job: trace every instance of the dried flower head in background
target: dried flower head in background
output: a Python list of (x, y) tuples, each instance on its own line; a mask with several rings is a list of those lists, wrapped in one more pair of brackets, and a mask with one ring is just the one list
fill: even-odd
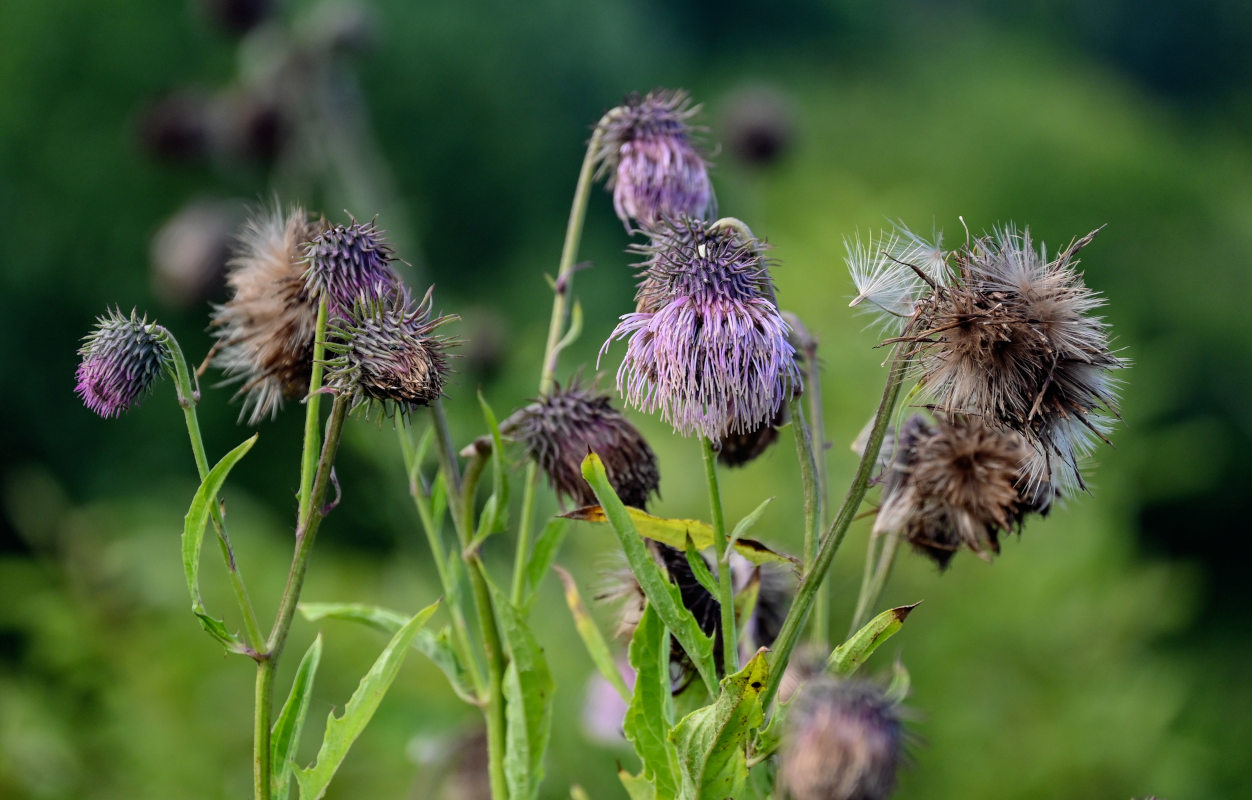
[(380, 286), (368, 296), (359, 298), (350, 318), (337, 320), (328, 330), (326, 348), (336, 355), (327, 361), (326, 386), (338, 393), (347, 393), (352, 399), (352, 410), (366, 404), (379, 408), (384, 415), (398, 413), (405, 415), (414, 408), (429, 405), (441, 396), (448, 371), (446, 348), (455, 343), (451, 338), (433, 335), (434, 330), (456, 317), (447, 315), (432, 318), (432, 290), (428, 290), (420, 303), (414, 304), (403, 287), (386, 295)]
[(391, 295), (400, 290), (401, 282), (390, 265), (394, 255), (381, 230), (373, 222), (359, 223), (354, 220), (348, 225), (326, 226), (309, 241), (305, 250), (307, 270), (305, 277), (310, 296), (317, 300), (326, 295), (328, 302), (328, 314), (347, 318), (360, 298), (389, 300)]
[(284, 398), (302, 397), (308, 390), (318, 309), (305, 286), (305, 245), (317, 231), (317, 226), (302, 208), (294, 207), (287, 211), (277, 208), (253, 215), (239, 234), (236, 252), (229, 264), (227, 284), (233, 294), (227, 303), (214, 307), (211, 324), (217, 341), (213, 363), (224, 371), (228, 382), (242, 384), (236, 395), (244, 398), (240, 418), (254, 425), (278, 412)]
[(163, 371), (170, 368), (171, 353), (161, 334), (161, 329), (133, 310), (128, 317), (115, 308), (99, 318), (94, 329), (85, 338), (79, 352), (82, 361), (76, 371), (76, 392), (87, 408), (105, 418), (116, 417), (137, 403), (152, 386)]
[(1030, 480), (1029, 466), (1033, 452), (1023, 437), (1014, 431), (990, 427), (977, 418), (936, 414), (933, 424), (917, 414), (906, 421), (897, 437), (895, 454), (884, 478), (883, 498), (873, 533), (899, 532), (918, 550), (944, 568), (956, 551), (964, 547), (986, 559), (999, 551), (999, 533), (1014, 531), (1028, 512), (1045, 513), (1052, 499), (1051, 486)]
[(794, 800), (882, 800), (892, 794), (903, 751), (903, 731), (895, 706), (878, 687), (863, 681), (843, 680), (825, 674), (809, 682), (802, 690), (790, 713), (779, 759), (779, 782)]
[(644, 96), (632, 95), (620, 106), (609, 112), (603, 125), (603, 144), (595, 156), (598, 165), (597, 178), (608, 174), (607, 187), (613, 191), (615, 212), (629, 231), (633, 223), (650, 229), (663, 217), (676, 218), (684, 215), (702, 219), (709, 214), (713, 203), (711, 187), (704, 160), (692, 142), (693, 129), (687, 123), (700, 109), (693, 107), (686, 92), (657, 89)]
[(614, 339), (628, 338), (627, 352), (617, 373), (617, 385), (629, 403), (648, 413), (659, 409), (662, 417), (683, 435), (698, 434), (716, 442), (729, 433), (749, 432), (772, 419), (801, 382), (787, 323), (780, 317), (766, 260), (759, 254), (763, 244), (744, 234), (737, 225), (687, 219), (667, 222), (653, 231), (650, 243), (633, 248), (645, 256), (634, 313), (624, 315), (601, 351), (602, 355)]
[(582, 387), (575, 379), (566, 389), (559, 386), (513, 414), (501, 426), (501, 434), (520, 443), (544, 472), (556, 493), (581, 505), (595, 504), (597, 499), (581, 473), (581, 463), (590, 451), (597, 453), (603, 461), (608, 479), (624, 504), (645, 510), (649, 494), (659, 494), (659, 471), (655, 455), (641, 434), (611, 403), (609, 397), (591, 388)]

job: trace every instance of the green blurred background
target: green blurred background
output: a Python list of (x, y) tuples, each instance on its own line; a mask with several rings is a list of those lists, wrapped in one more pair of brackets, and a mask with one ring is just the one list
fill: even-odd
[[(141, 409), (108, 423), (85, 411), (72, 394), (77, 342), (107, 305), (139, 306), (175, 332), (193, 361), (208, 351), (207, 304), (223, 299), (217, 267), (228, 232), (248, 204), (296, 199), (335, 218), (378, 216), (406, 259), (415, 285), (435, 284), (438, 307), (465, 317), (455, 332), (468, 339), (448, 401), (460, 440), (482, 432), (473, 395), (479, 386), (501, 415), (532, 393), (551, 299), (541, 275), (553, 272), (589, 126), (628, 91), (684, 86), (703, 104), (719, 204), (772, 243), (781, 305), (799, 314), (822, 342), (833, 495), (839, 496), (856, 466), (847, 447), (873, 410), (884, 375), (873, 335), (849, 308), (842, 238), (902, 221), (921, 233), (942, 227), (950, 242), (1012, 220), (1055, 249), (1099, 225), (1109, 225), (1083, 253), (1087, 282), (1108, 296), (1107, 317), (1133, 367), (1125, 373), (1124, 420), (1090, 472), (1092, 493), (1037, 521), (990, 566), (963, 554), (944, 575), (916, 557), (903, 557), (883, 602), (927, 601), (872, 668), (885, 673), (896, 655), (911, 669), (914, 747), (898, 798), (1227, 798), (1245, 795), (1252, 727), (1245, 506), (1252, 432), (1244, 408), (1252, 359), (1252, 9), (1232, 1), (969, 2), (592, 3), (569, 1), (360, 4), (50, 0), (0, 5), (0, 218), (7, 220), (0, 276), (5, 338), (0, 476), (0, 798), (236, 798), (248, 796), (252, 668), (223, 655), (190, 617), (177, 548), (181, 519), (196, 482), (172, 388), (162, 384)], [(353, 424), (338, 469), (345, 499), (323, 528), (304, 597), (374, 602), (413, 612), (437, 596), (389, 428)], [(342, 770), (331, 797), (428, 797), (442, 750), (476, 724), (431, 665), (415, 655)], [(262, 617), (273, 613), (288, 563), (300, 421), (291, 411), (269, 424), (228, 487), (234, 539)], [(576, 781), (594, 798), (619, 796), (614, 763), (629, 752), (587, 740), (580, 716), (590, 667), (555, 586), (544, 585), (537, 617), (560, 687), (545, 797), (564, 797)], [(576, 289), (586, 313), (585, 335), (566, 363), (589, 362), (633, 295), (626, 238), (603, 191), (593, 195)], [(327, 645), (305, 745), (311, 760), (324, 714), (343, 704), (383, 641), (345, 623), (297, 623), (280, 687), (319, 628)], [(737, 519), (773, 494), (760, 538), (798, 551), (800, 513), (792, 445), (786, 439), (760, 462), (725, 477), (728, 518)], [(662, 515), (704, 515), (696, 445), (635, 414), (662, 458)], [(590, 593), (612, 547), (606, 531), (576, 527), (560, 557)], [(206, 392), (200, 412), (212, 459), (245, 437), (227, 389)], [(849, 618), (869, 528), (855, 525), (832, 575), (836, 629)], [(205, 583), (211, 609), (231, 607), (219, 563), (206, 557)], [(503, 576), (510, 546), (501, 536), (487, 553)], [(602, 364), (610, 387), (621, 345)]]

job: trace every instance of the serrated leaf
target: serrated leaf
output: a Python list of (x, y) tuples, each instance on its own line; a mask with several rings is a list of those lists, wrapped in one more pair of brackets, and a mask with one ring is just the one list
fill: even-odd
[(247, 652), (239, 638), (227, 630), (223, 622), (208, 615), (204, 607), (198, 581), (198, 574), (204, 533), (218, 494), (230, 471), (248, 452), (260, 436), (255, 434), (225, 455), (206, 475), (196, 492), (185, 516), (182, 538), (182, 556), (185, 575), (192, 604), (192, 611), (207, 632), (234, 652)]
[(762, 723), (764, 717), (759, 696), (767, 685), (769, 678), (766, 649), (762, 647), (742, 670), (723, 679), (721, 683), (721, 692), (714, 703), (691, 713), (675, 726), (669, 737), (678, 750), (682, 779), (679, 797), (683, 800), (721, 800), (743, 796), (748, 776), (746, 745), (749, 738)]
[(662, 799), (676, 796), (679, 778), (677, 751), (668, 738), (673, 719), (673, 703), (669, 679), (669, 637), (654, 608), (649, 604), (645, 609), (629, 646), (629, 661), (636, 674), (635, 684), (623, 723), (623, 732), (644, 764), (639, 778), (654, 788), (654, 794)]
[(336, 717), (333, 711), (329, 714), (323, 741), (314, 765), (306, 769), (297, 769), (294, 773), (298, 783), (302, 800), (316, 800), (323, 796), (331, 780), (353, 744), (373, 716), (386, 692), (394, 681), (413, 640), (438, 607), (441, 601), (436, 601), (412, 617), (391, 639), (371, 668), (362, 679), (346, 706), (343, 715)]
[(680, 591), (662, 573), (655, 561), (647, 552), (627, 509), (617, 496), (608, 480), (603, 464), (598, 455), (591, 453), (583, 461), (582, 472), (599, 500), (605, 516), (618, 539), (634, 574), (651, 606), (655, 607), (658, 615), (691, 659), (710, 693), (715, 693), (717, 685), (714, 667), (712, 639), (703, 632), (691, 613), (682, 603)]
[(536, 540), (527, 564), (527, 589), (525, 605), (529, 605), (543, 578), (552, 564), (564, 540), (568, 525), (567, 520), (557, 517), (550, 519)]
[(319, 633), (304, 655), (297, 669), (290, 693), (273, 725), (271, 735), (271, 784), (275, 800), (287, 800), (290, 790), (290, 784), (293, 762), (310, 702), (312, 690), (322, 651), (322, 639)]
[(798, 559), (788, 554), (770, 548), (759, 541), (748, 538), (739, 538), (734, 541), (732, 545), (735, 551), (747, 560), (755, 565), (774, 564), (789, 568), (799, 576), (802, 565)]
[(846, 676), (853, 674), (878, 647), (900, 629), (908, 616), (920, 603), (894, 608), (878, 614), (847, 640), (834, 649), (827, 661), (826, 668), (835, 675)]
[(615, 663), (604, 638), (582, 601), (576, 584), (571, 574), (559, 566), (553, 566), (564, 586), (566, 602), (574, 618), (576, 628), (590, 656), (603, 677), (615, 688), (624, 702), (629, 702), (631, 694)]
[(505, 775), (510, 800), (531, 800), (536, 797), (543, 774), (543, 761), (551, 731), (552, 703), (555, 687), (543, 651), (536, 642), (526, 622), (504, 594), (493, 584), (488, 582), (504, 647), (509, 659), (503, 678), (506, 723), (505, 740)]

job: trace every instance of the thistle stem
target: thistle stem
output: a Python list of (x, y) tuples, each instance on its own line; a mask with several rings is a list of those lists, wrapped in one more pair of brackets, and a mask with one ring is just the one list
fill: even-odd
[(890, 575), (900, 543), (900, 537), (897, 530), (887, 534), (878, 555), (876, 567), (870, 572), (868, 559), (866, 571), (858, 598), (849, 632), (849, 636), (856, 632), (867, 620), (870, 610), (877, 602)]
[(771, 678), (762, 698), (762, 706), (767, 708), (778, 690), (783, 675), (820, 586), (868, 488), (891, 415), (899, 395), (908, 358), (903, 348), (897, 347), (890, 363), (886, 384), (869, 436), (856, 473), (847, 495), (837, 515), (823, 536), (813, 563), (806, 571), (799, 585), (795, 598), (774, 646), (774, 657), (771, 663)]
[[(806, 570), (811, 569), (817, 549), (818, 540), (822, 526), (822, 499), (811, 432), (800, 399), (792, 397), (790, 409), (804, 496), (805, 534), (803, 556)], [(820, 592), (815, 602), (811, 634), (814, 644), (825, 645), (827, 630), (825, 594)]]
[(737, 627), (735, 622), (733, 581), (729, 560), (732, 548), (729, 533), (726, 529), (716, 468), (716, 459), (712, 443), (708, 438), (700, 436), (702, 452), (709, 497), (711, 518), (718, 555), (718, 583), (723, 645), (724, 674), (730, 674), (738, 671)]
[(306, 400), (306, 415), (298, 500), (298, 527), (306, 524), (311, 508), (311, 494), (315, 476), (315, 468), (319, 450), (320, 402), (324, 362), (328, 299), (325, 295), (319, 301), (310, 378), (309, 394)]

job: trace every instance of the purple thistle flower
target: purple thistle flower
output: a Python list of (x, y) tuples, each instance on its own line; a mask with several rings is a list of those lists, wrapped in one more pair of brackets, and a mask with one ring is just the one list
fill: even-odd
[(360, 223), (353, 220), (351, 224), (325, 227), (305, 247), (305, 262), (308, 267), (304, 277), (309, 294), (318, 301), (324, 293), (328, 299), (329, 316), (349, 317), (358, 299), (362, 297), (387, 299), (400, 288), (400, 280), (390, 265), (395, 255), (374, 222)]
[(692, 106), (686, 92), (656, 89), (644, 96), (633, 94), (624, 103), (607, 114), (603, 126), (603, 146), (594, 156), (599, 163), (597, 177), (608, 175), (606, 186), (613, 191), (615, 212), (629, 231), (633, 219), (640, 227), (651, 228), (663, 218), (686, 216), (704, 219), (712, 210), (714, 199), (704, 160), (692, 142), (688, 120), (699, 111), (699, 106)]
[(168, 346), (163, 340), (163, 329), (132, 311), (128, 318), (115, 308), (99, 318), (94, 330), (84, 338), (84, 343), (79, 350), (82, 360), (76, 372), (76, 392), (88, 409), (106, 418), (116, 417), (137, 403), (165, 369), (169, 369), (171, 354)]
[(617, 374), (618, 387), (629, 403), (648, 413), (659, 409), (663, 419), (684, 435), (696, 433), (716, 442), (728, 434), (751, 431), (773, 418), (801, 381), (788, 335), (790, 329), (778, 311), (766, 262), (759, 252), (762, 245), (731, 225), (719, 225), (686, 218), (657, 227), (650, 243), (633, 248), (645, 256), (635, 313), (624, 315), (601, 350), (601, 355), (615, 339), (629, 338), (627, 352)]

